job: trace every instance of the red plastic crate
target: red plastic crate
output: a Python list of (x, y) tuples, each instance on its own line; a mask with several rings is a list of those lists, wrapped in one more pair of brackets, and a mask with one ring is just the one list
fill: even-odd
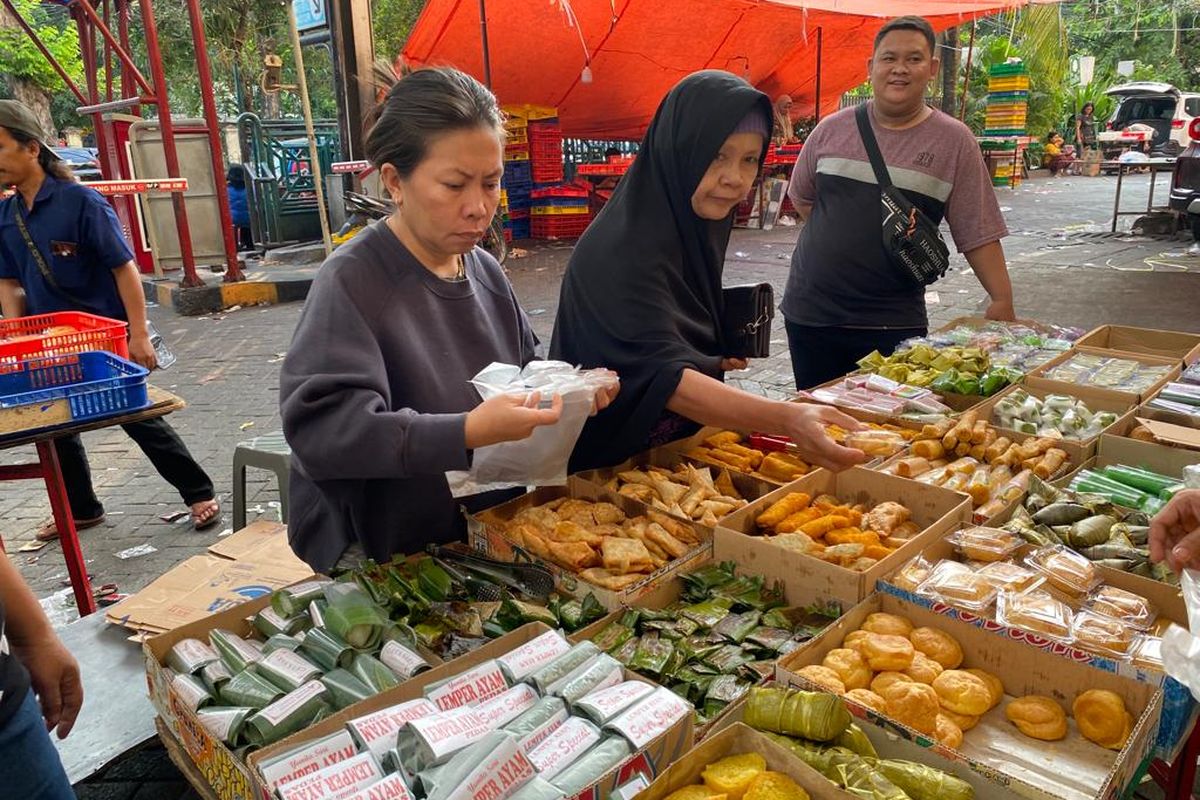
[[(82, 312), (69, 311), (0, 320), (0, 362), (11, 363), (39, 357), (63, 355), (96, 350), (107, 351), (128, 359), (127, 333), (128, 323)], [(74, 332), (46, 333), (54, 328), (68, 326), (74, 328)]]
[(572, 183), (538, 189), (534, 189), (531, 193), (531, 197), (535, 199), (548, 198), (585, 198), (589, 196), (590, 192), (590, 186)]
[(575, 215), (533, 216), (531, 223), (531, 237), (535, 239), (578, 238), (587, 228), (591, 221), (591, 214), (585, 215)]

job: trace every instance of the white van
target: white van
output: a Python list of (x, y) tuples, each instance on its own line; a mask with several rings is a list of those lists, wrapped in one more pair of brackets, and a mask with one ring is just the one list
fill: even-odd
[[(1154, 130), (1151, 149), (1169, 156), (1175, 156), (1191, 143), (1187, 129), (1192, 119), (1200, 116), (1200, 93), (1185, 93), (1170, 84), (1158, 82), (1143, 81), (1125, 84), (1107, 89), (1106, 94), (1118, 98), (1118, 104), (1112, 116), (1107, 123), (1107, 131), (1116, 133), (1134, 124), (1147, 125)], [(1099, 138), (1105, 139), (1103, 130)]]

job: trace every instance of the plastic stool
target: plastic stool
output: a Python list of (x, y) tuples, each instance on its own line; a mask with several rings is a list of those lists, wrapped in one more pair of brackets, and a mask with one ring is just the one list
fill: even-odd
[(246, 526), (246, 471), (249, 466), (274, 472), (277, 478), (280, 501), (280, 520), (286, 524), (288, 516), (288, 486), (290, 471), (290, 448), (281, 432), (264, 435), (238, 444), (235, 449), (233, 459), (233, 530), (238, 531)]

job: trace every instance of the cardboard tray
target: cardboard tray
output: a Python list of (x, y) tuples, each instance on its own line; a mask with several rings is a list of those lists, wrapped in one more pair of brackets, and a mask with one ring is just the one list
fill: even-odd
[[(670, 443), (659, 449), (672, 453), (678, 453), (685, 460), (701, 466), (716, 467), (729, 467), (719, 462), (687, 455), (687, 451), (695, 447), (702, 446), (704, 440), (727, 429), (716, 427), (705, 427), (693, 435)], [(742, 474), (762, 482), (776, 487), (786, 485), (789, 481), (773, 478), (757, 473), (737, 473), (731, 469), (731, 474)], [(743, 430), (733, 430), (745, 438), (749, 438), (751, 432)], [(821, 468), (812, 467), (805, 477), (812, 474)]]
[(1150, 355), (1165, 358), (1173, 358), (1189, 365), (1200, 359), (1200, 334), (1116, 325), (1101, 325), (1077, 340), (1076, 347), (1100, 348), (1135, 355)]
[(1200, 429), (1175, 424), (1138, 415), (1134, 420), (1134, 425), (1129, 432), (1139, 425), (1145, 427), (1158, 443), (1172, 447), (1193, 450), (1200, 450)]
[[(835, 475), (826, 471), (807, 476), (750, 504), (725, 518), (714, 534), (713, 557), (716, 561), (735, 560), (746, 573), (761, 575), (768, 580), (781, 580), (787, 588), (799, 583), (830, 599), (852, 605), (873, 592), (876, 580), (890, 573), (930, 543), (971, 519), (970, 503), (966, 495), (858, 467)], [(813, 496), (829, 493), (846, 502), (873, 505), (891, 499), (912, 510), (912, 519), (923, 528), (923, 532), (866, 572), (855, 572), (773, 544), (759, 535), (755, 520), (768, 506), (788, 495), (803, 491)]]
[[(834, 408), (849, 416), (862, 422), (880, 424), (890, 424), (915, 430), (919, 430), (923, 427), (923, 423), (919, 423), (902, 417), (864, 410), (833, 405), (803, 398), (797, 398), (794, 402), (807, 402)], [(842, 383), (848, 376), (841, 376), (818, 386), (813, 389), (825, 389)], [(951, 415), (959, 413), (952, 410)]]
[[(393, 705), (422, 697), (425, 685), (452, 677), (481, 663), (500, 656), (550, 630), (548, 626), (538, 622), (530, 623), (459, 658), (426, 671), (394, 688), (334, 714), (316, 725), (251, 754), (248, 759), (249, 770), (264, 800), (271, 798), (260, 770), (261, 764), (276, 755), (342, 729), (348, 721)], [(632, 774), (639, 773), (652, 776), (689, 750), (694, 744), (692, 717), (687, 715), (655, 740), (645, 749), (608, 774), (580, 796), (587, 797), (598, 790), (600, 797), (606, 797)], [(626, 679), (650, 682), (627, 670)]]
[(1066, 477), (1052, 482), (1057, 488), (1066, 488), (1077, 473), (1083, 469), (1097, 469), (1108, 466), (1122, 465), (1139, 467), (1170, 476), (1181, 476), (1185, 466), (1200, 464), (1200, 451), (1176, 448), (1154, 443), (1106, 434), (1099, 439), (1096, 455)]
[(1151, 365), (1172, 367), (1165, 376), (1140, 392), (1116, 390), (1105, 387), (1089, 387), (1094, 389), (1101, 388), (1107, 392), (1124, 396), (1136, 404), (1157, 393), (1168, 383), (1177, 379), (1181, 373), (1181, 363), (1178, 359), (1086, 347), (1077, 346), (1073, 350), (1066, 352), (1029, 373), (1026, 379), (1027, 384), (1034, 378), (1041, 379), (1033, 383), (1043, 390), (1064, 394), (1070, 394), (1072, 390), (1086, 385), (1051, 379), (1047, 375), (1052, 369), (1081, 353), (1101, 357), (1125, 359)]
[[(542, 487), (520, 497), (474, 515), (468, 519), (469, 540), (472, 547), (492, 557), (508, 561), (517, 560), (518, 550), (502, 531), (503, 525), (522, 509), (542, 504), (563, 497), (578, 498), (594, 502), (604, 501), (612, 503), (630, 516), (645, 515), (650, 508), (646, 505), (573, 476), (565, 487)], [(622, 591), (609, 590), (581, 580), (577, 574), (554, 563), (534, 559), (546, 566), (554, 576), (556, 587), (564, 594), (581, 598), (591, 592), (608, 611), (616, 610), (655, 590), (665, 578), (677, 573), (688, 571), (710, 559), (712, 550), (712, 529), (692, 524), (703, 544)]]
[[(823, 633), (778, 663), (776, 673), (779, 682), (811, 690), (814, 686), (795, 673), (805, 665), (820, 663), (828, 652), (838, 647), (848, 633), (859, 628), (869, 614), (880, 611), (903, 615), (917, 626), (935, 627), (953, 636), (963, 648), (966, 667), (980, 667), (998, 676), (1005, 685), (1007, 699), (986, 715), (980, 726), (967, 733), (962, 747), (956, 751), (932, 742), (929, 737), (867, 709), (858, 708), (868, 719), (924, 747), (930, 747), (1028, 798), (1053, 798), (1065, 800), (1106, 800), (1118, 797), (1137, 778), (1142, 761), (1150, 756), (1161, 713), (1162, 693), (1158, 688), (1033, 648), (1019, 641), (991, 634), (957, 618), (942, 615), (889, 594), (871, 595)], [(1069, 714), (1070, 704), (1082, 689), (1108, 689), (1119, 694), (1137, 721), (1125, 747), (1117, 754), (1083, 740)], [(1052, 697), (1068, 712), (1069, 736), (1060, 742), (1048, 743), (1025, 738), (1004, 717), (1004, 707), (1011, 698), (1035, 693)]]

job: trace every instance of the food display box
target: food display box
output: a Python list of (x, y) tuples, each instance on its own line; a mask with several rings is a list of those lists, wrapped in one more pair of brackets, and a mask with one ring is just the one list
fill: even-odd
[(1135, 419), (1135, 428), (1140, 426), (1146, 429), (1157, 443), (1175, 448), (1191, 450), (1200, 450), (1200, 429), (1149, 418), (1139, 414)]
[(1087, 333), (1076, 342), (1076, 347), (1098, 348), (1134, 355), (1148, 355), (1182, 361), (1186, 366), (1200, 360), (1200, 334), (1116, 325), (1102, 325)]
[[(960, 749), (948, 749), (926, 735), (868, 709), (856, 708), (871, 721), (921, 746), (931, 748), (1027, 798), (1065, 800), (1107, 800), (1120, 797), (1139, 775), (1140, 766), (1152, 753), (1162, 707), (1162, 691), (1158, 687), (1062, 657), (1065, 653), (1045, 652), (1004, 636), (998, 636), (953, 616), (944, 615), (887, 593), (871, 595), (824, 632), (777, 664), (776, 677), (780, 682), (808, 690), (815, 687), (797, 672), (807, 665), (819, 664), (830, 651), (839, 647), (847, 634), (860, 628), (870, 613), (882, 612), (905, 616), (916, 626), (937, 628), (957, 639), (965, 656), (964, 666), (985, 669), (1003, 681), (1006, 697), (984, 717), (978, 727), (967, 732)], [(1023, 736), (1005, 717), (1004, 708), (1015, 696), (1040, 695), (1051, 697), (1067, 711), (1077, 695), (1085, 689), (1106, 689), (1118, 694), (1136, 721), (1125, 745), (1118, 754), (1084, 740), (1069, 713), (1067, 738), (1048, 743)]]
[(1163, 366), (1169, 368), (1165, 375), (1143, 390), (1130, 391), (1091, 386), (1087, 388), (1103, 388), (1107, 392), (1122, 395), (1131, 402), (1136, 404), (1157, 393), (1168, 383), (1176, 380), (1181, 374), (1181, 362), (1175, 358), (1164, 358), (1157, 356), (1078, 346), (1074, 349), (1064, 353), (1029, 373), (1025, 382), (1029, 384), (1032, 378), (1041, 379), (1033, 382), (1039, 389), (1061, 394), (1070, 394), (1075, 388), (1083, 388), (1084, 384), (1074, 383), (1058, 380), (1048, 377), (1048, 373), (1059, 365), (1080, 354), (1133, 361), (1150, 366)]
[[(805, 477), (754, 502), (725, 518), (714, 534), (713, 556), (716, 561), (735, 560), (747, 574), (763, 575), (768, 581), (781, 580), (787, 585), (804, 584), (817, 594), (850, 606), (873, 592), (876, 580), (892, 572), (930, 543), (971, 520), (971, 503), (963, 494), (857, 467), (838, 474), (821, 471)], [(786, 496), (802, 491), (813, 497), (828, 493), (847, 503), (872, 505), (889, 500), (897, 502), (908, 508), (922, 532), (868, 570), (857, 572), (775, 545), (759, 535), (756, 519), (767, 507)]]
[[(671, 442), (659, 449), (674, 453), (678, 453), (684, 460), (700, 466), (717, 467), (726, 467), (730, 466), (719, 461), (692, 455), (687, 452), (694, 448), (703, 446), (705, 440), (726, 430), (732, 430), (748, 440), (751, 434), (748, 430), (726, 429), (715, 427), (706, 427), (691, 436)], [(756, 473), (738, 473), (776, 487), (788, 484), (792, 481)], [(810, 475), (821, 468), (810, 466), (810, 471), (805, 475)], [(731, 475), (736, 471), (731, 468)]]
[[(533, 556), (506, 537), (503, 527), (521, 510), (565, 497), (575, 498), (591, 502), (610, 502), (630, 516), (645, 515), (650, 508), (646, 505), (573, 476), (565, 487), (542, 487), (513, 500), (474, 515), (467, 520), (471, 547), (492, 557), (507, 561), (519, 560), (517, 550), (524, 556)], [(658, 588), (665, 579), (677, 573), (687, 572), (711, 559), (713, 534), (709, 528), (692, 525), (702, 543), (683, 556), (648, 574), (629, 587), (618, 591), (601, 587), (583, 580), (574, 572), (558, 564), (538, 559), (554, 575), (556, 587), (564, 594), (580, 598), (592, 593), (601, 604), (610, 611), (629, 605)]]
[(1022, 434), (1002, 426), (993, 417), (995, 407), (1003, 399), (1021, 389), (1031, 396), (1043, 400), (1049, 395), (1065, 395), (1081, 401), (1093, 412), (1106, 411), (1118, 414), (1118, 419), (1098, 434), (1087, 439), (1061, 439), (1055, 444), (1071, 456), (1072, 469), (1076, 469), (1085, 461), (1095, 455), (1096, 447), (1100, 434), (1110, 434), (1121, 435), (1128, 431), (1133, 422), (1135, 403), (1127, 394), (1080, 385), (1074, 386), (1069, 390), (1064, 390), (1064, 384), (1040, 378), (1028, 378), (1024, 384), (1011, 386), (983, 402), (975, 409), (980, 418), (992, 424), (1000, 434), (1016, 442), (1037, 434)]
[[(801, 396), (789, 402), (814, 403), (831, 407), (861, 422), (883, 425), (893, 425), (919, 431), (923, 427), (922, 423), (899, 416), (859, 409), (833, 405), (816, 400), (811, 400)], [(841, 376), (815, 387), (809, 391), (829, 388), (841, 385), (849, 376)], [(951, 413), (957, 415), (956, 410)]]
[[(1098, 439), (1096, 455), (1080, 465), (1080, 469), (1097, 469), (1108, 466), (1122, 465), (1139, 467), (1165, 475), (1176, 476), (1182, 475), (1184, 467), (1200, 463), (1200, 451), (1170, 447), (1155, 443), (1132, 439), (1117, 435), (1105, 434)], [(1074, 474), (1064, 479), (1053, 481), (1056, 487), (1065, 488)]]
[[(247, 760), (260, 798), (271, 799), (262, 764), (271, 762), (279, 755), (345, 729), (347, 721), (405, 702), (422, 698), (426, 685), (454, 677), (471, 668), (501, 656), (551, 630), (543, 623), (529, 623), (462, 656), (426, 671), (394, 688), (334, 714), (315, 725), (251, 754)], [(606, 797), (637, 773), (651, 777), (689, 750), (695, 744), (691, 714), (686, 716), (619, 767), (606, 775), (579, 797)], [(626, 670), (625, 679), (649, 682)]]

